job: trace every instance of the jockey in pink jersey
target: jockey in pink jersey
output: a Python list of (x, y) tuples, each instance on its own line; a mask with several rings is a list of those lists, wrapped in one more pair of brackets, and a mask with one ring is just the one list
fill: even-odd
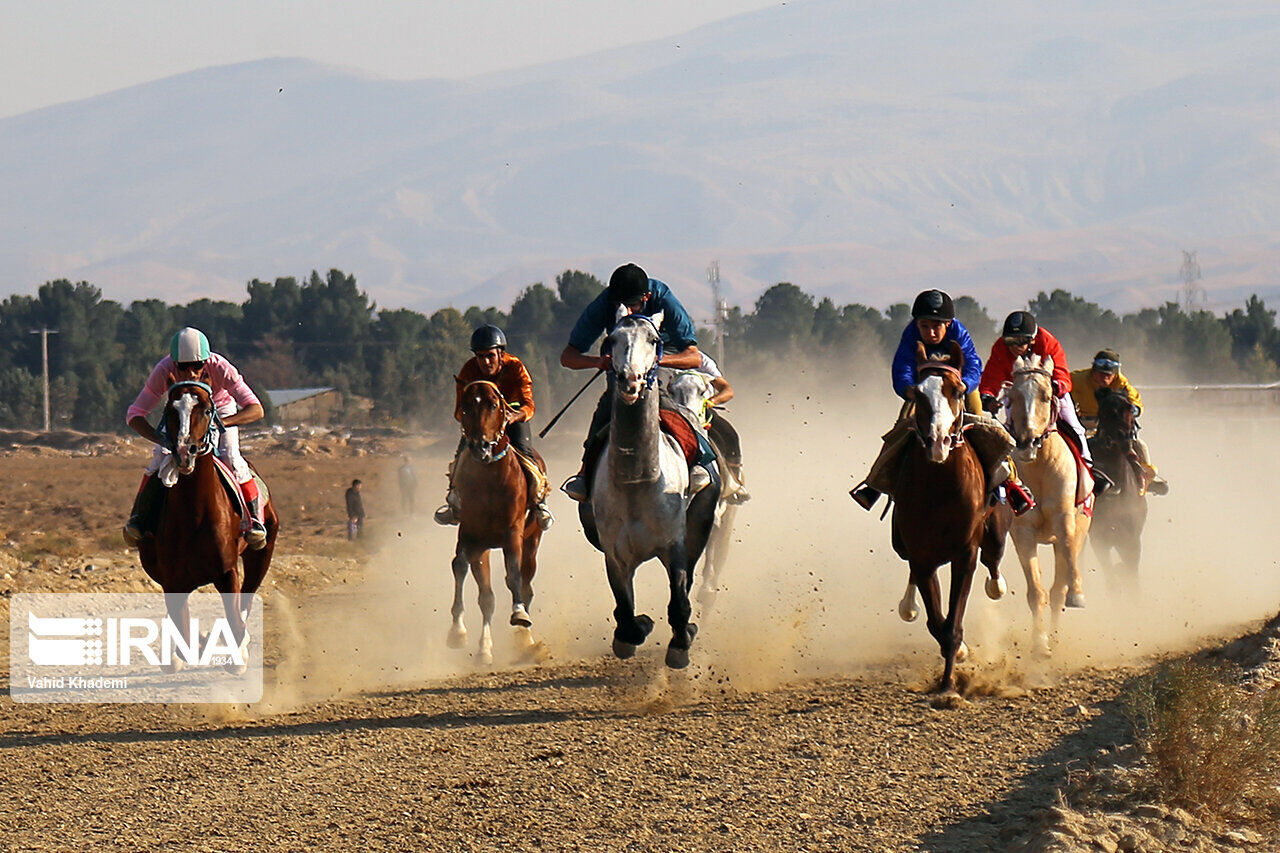
[(255, 549), (264, 547), (266, 539), (261, 495), (251, 470), (240, 454), (238, 426), (260, 420), (264, 415), (263, 406), (236, 368), (224, 357), (210, 351), (207, 337), (197, 329), (187, 327), (177, 332), (171, 340), (170, 353), (156, 364), (126, 416), (129, 427), (156, 445), (134, 504), (130, 518), (123, 531), (126, 541), (135, 546), (149, 532), (150, 520), (162, 487), (173, 484), (164, 470), (172, 455), (165, 439), (147, 420), (148, 415), (165, 401), (170, 385), (176, 381), (199, 381), (208, 385), (222, 427), (219, 431), (218, 452), (239, 483), (251, 515), (251, 528), (245, 533), (246, 544)]

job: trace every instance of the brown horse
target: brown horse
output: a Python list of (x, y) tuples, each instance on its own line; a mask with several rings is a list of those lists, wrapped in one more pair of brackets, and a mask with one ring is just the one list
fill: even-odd
[(1098, 496), (1090, 532), (1090, 540), (1099, 563), (1106, 570), (1116, 569), (1112, 551), (1118, 556), (1120, 573), (1108, 572), (1108, 577), (1115, 577), (1125, 590), (1136, 592), (1141, 551), (1141, 537), (1148, 513), (1144, 477), (1134, 445), (1136, 430), (1136, 413), (1126, 394), (1099, 389), (1099, 413), (1097, 431), (1089, 443), (1095, 466), (1110, 478), (1115, 486)]
[[(452, 566), (455, 583), (455, 594), (451, 612), (454, 620), (447, 639), (451, 648), (462, 647), (467, 633), (463, 620), (462, 594), (469, 565), (478, 585), (483, 624), (477, 659), (486, 665), (493, 662), (491, 626), (496, 601), (490, 579), (489, 550), (502, 549), (507, 585), (513, 600), (510, 624), (524, 630), (524, 643), (530, 648), (534, 647), (528, 610), (533, 596), (532, 585), (542, 530), (530, 510), (531, 503), (526, 475), (505, 431), (518, 414), (504, 399), (495, 383), (479, 379), (463, 387), (461, 407), (461, 430), (467, 450), (459, 455), (453, 475), (453, 485), (460, 500), (458, 540)], [(545, 470), (543, 460), (535, 454), (536, 461)]]
[[(945, 666), (937, 691), (955, 696), (954, 665), (966, 657), (962, 622), (979, 555), (990, 576), (985, 588), (989, 597), (999, 599), (1006, 589), (998, 568), (1012, 514), (1005, 504), (987, 505), (984, 468), (977, 453), (962, 435), (965, 387), (961, 377), (963, 354), (955, 343), (946, 361), (926, 361), (922, 345), (917, 350), (917, 384), (908, 391), (907, 400), (914, 405), (913, 440), (906, 448), (898, 477), (892, 521), (892, 542), (896, 553), (910, 564), (910, 583), (899, 614), (909, 621), (915, 619), (913, 586), (919, 589), (926, 609), (928, 630), (939, 643)], [(952, 565), (948, 609), (944, 615), (937, 569), (948, 561)]]
[[(249, 640), (245, 624), (252, 604), (252, 597), (268, 571), (279, 527), (279, 519), (270, 500), (264, 505), (264, 522), (268, 532), (265, 547), (248, 551), (241, 533), (241, 518), (211, 455), (218, 442), (213, 425), (215, 413), (210, 386), (198, 381), (172, 382), (163, 416), (164, 430), (179, 475), (164, 499), (154, 537), (145, 539), (138, 545), (143, 570), (164, 589), (168, 616), (194, 650), (196, 639), (190, 635), (189, 593), (210, 583), (223, 595), (224, 609), (238, 646), (246, 653)], [(182, 669), (183, 658), (175, 654), (171, 669)]]

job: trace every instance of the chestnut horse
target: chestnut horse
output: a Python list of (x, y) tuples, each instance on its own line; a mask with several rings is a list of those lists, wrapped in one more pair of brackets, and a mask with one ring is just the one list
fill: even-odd
[[(898, 476), (892, 520), (892, 542), (896, 553), (910, 564), (910, 584), (898, 611), (907, 622), (915, 619), (913, 587), (919, 589), (925, 607), (928, 630), (939, 644), (945, 665), (937, 691), (955, 696), (955, 664), (967, 657), (962, 622), (979, 555), (990, 573), (985, 589), (991, 599), (1001, 598), (1007, 588), (998, 568), (1012, 512), (1003, 504), (988, 506), (984, 467), (975, 449), (962, 437), (965, 386), (961, 378), (963, 354), (955, 342), (947, 360), (927, 362), (922, 344), (917, 347), (917, 384), (908, 390), (906, 397), (914, 407), (912, 430), (915, 438), (906, 447)], [(948, 561), (951, 565), (948, 609), (944, 615), (937, 569)]]
[[(1084, 505), (1077, 505), (1078, 478), (1076, 461), (1066, 439), (1058, 432), (1052, 382), (1053, 360), (1033, 354), (1015, 359), (1011, 383), (1004, 391), (1008, 430), (1017, 444), (1013, 452), (1020, 478), (1036, 497), (1037, 507), (1013, 521), (1010, 533), (1026, 578), (1028, 607), (1032, 610), (1035, 652), (1043, 656), (1049, 654), (1049, 637), (1045, 622), (1046, 610), (1051, 609), (1055, 630), (1063, 607), (1084, 607), (1084, 597), (1078, 559), (1091, 522)], [(1041, 580), (1038, 553), (1038, 544), (1052, 544), (1055, 557), (1054, 581), (1047, 595)]]
[[(460, 499), (458, 540), (452, 566), (456, 590), (451, 611), (453, 622), (448, 637), (449, 647), (460, 648), (468, 635), (464, 624), (462, 594), (469, 566), (477, 582), (483, 622), (477, 658), (482, 664), (493, 663), (491, 624), (496, 602), (490, 578), (489, 550), (502, 549), (507, 583), (513, 602), (510, 624), (524, 630), (524, 645), (533, 648), (529, 610), (533, 595), (532, 585), (542, 530), (530, 510), (531, 503), (525, 472), (510, 444), (506, 428), (517, 415), (493, 382), (478, 380), (463, 387), (461, 406), (461, 429), (466, 448), (456, 462), (452, 483)], [(545, 468), (542, 458), (535, 453), (536, 461)]]
[(1099, 414), (1096, 434), (1089, 441), (1095, 467), (1104, 472), (1114, 483), (1113, 487), (1097, 497), (1090, 537), (1095, 554), (1104, 570), (1113, 570), (1118, 566), (1112, 559), (1113, 550), (1119, 560), (1120, 572), (1108, 572), (1109, 577), (1116, 577), (1129, 591), (1136, 591), (1141, 553), (1141, 535), (1146, 521), (1148, 510), (1143, 478), (1134, 444), (1136, 413), (1126, 394), (1099, 389)]
[[(247, 549), (241, 533), (241, 518), (211, 455), (218, 443), (214, 426), (215, 410), (209, 385), (198, 381), (171, 382), (163, 415), (164, 434), (176, 465), (177, 477), (162, 503), (154, 538), (143, 539), (138, 548), (143, 569), (165, 592), (167, 615), (195, 650), (197, 638), (190, 636), (189, 593), (209, 583), (222, 595), (226, 615), (238, 646), (247, 654), (248, 635), (245, 624), (252, 604), (252, 594), (259, 588), (269, 568), (280, 523), (270, 500), (262, 508), (267, 535), (265, 546), (257, 550)], [(171, 669), (182, 669), (183, 658), (175, 653)]]

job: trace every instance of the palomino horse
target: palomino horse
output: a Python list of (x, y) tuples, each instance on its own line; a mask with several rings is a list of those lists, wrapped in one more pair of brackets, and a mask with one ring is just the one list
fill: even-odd
[[(955, 343), (946, 361), (926, 361), (922, 344), (918, 350), (918, 384), (908, 391), (908, 400), (914, 404), (913, 440), (906, 447), (895, 490), (895, 505), (892, 518), (892, 540), (895, 551), (910, 564), (910, 583), (899, 610), (904, 620), (915, 620), (914, 589), (919, 588), (926, 612), (928, 630), (939, 644), (945, 667), (937, 690), (945, 694), (955, 694), (954, 665), (967, 656), (962, 622), (979, 555), (990, 573), (985, 590), (992, 600), (1002, 597), (1007, 588), (998, 568), (1011, 515), (1006, 505), (988, 506), (983, 462), (962, 434), (965, 388), (961, 376), (963, 354)], [(944, 615), (937, 569), (948, 561), (951, 565), (948, 609)]]
[(1097, 497), (1090, 539), (1095, 553), (1103, 569), (1111, 570), (1118, 566), (1112, 559), (1113, 550), (1119, 559), (1120, 573), (1108, 571), (1108, 577), (1116, 576), (1127, 589), (1136, 591), (1141, 553), (1141, 537), (1148, 511), (1143, 479), (1134, 445), (1136, 413), (1126, 394), (1101, 389), (1099, 393), (1099, 414), (1097, 432), (1089, 442), (1095, 466), (1112, 480), (1115, 486)]
[(587, 538), (604, 553), (609, 582), (615, 599), (613, 650), (619, 658), (630, 658), (654, 627), (651, 617), (635, 614), (634, 573), (639, 564), (657, 557), (667, 569), (670, 592), (668, 617), (673, 633), (665, 658), (668, 667), (683, 668), (689, 663), (689, 649), (698, 628), (689, 621), (691, 612), (689, 596), (694, 568), (704, 549), (713, 524), (719, 488), (715, 481), (688, 498), (689, 473), (685, 458), (676, 441), (660, 429), (659, 390), (654, 380), (661, 355), (660, 314), (652, 318), (620, 309), (618, 323), (607, 338), (613, 365), (609, 378), (612, 395), (612, 415), (607, 446), (596, 464), (589, 501), (580, 504), (580, 515)]
[[(1084, 505), (1077, 505), (1078, 478), (1076, 461), (1066, 439), (1058, 432), (1052, 383), (1053, 359), (1033, 354), (1015, 359), (1011, 383), (1005, 390), (1006, 426), (1016, 443), (1014, 456), (1020, 478), (1036, 497), (1037, 507), (1013, 520), (1010, 534), (1027, 580), (1027, 600), (1033, 616), (1034, 643), (1037, 654), (1049, 654), (1049, 637), (1045, 619), (1047, 607), (1052, 609), (1055, 630), (1062, 607), (1084, 607), (1084, 599), (1078, 559), (1091, 522)], [(1043, 586), (1037, 550), (1040, 544), (1052, 544), (1055, 557), (1054, 581), (1047, 594)]]
[(493, 382), (478, 380), (463, 387), (461, 406), (461, 428), (466, 448), (457, 461), (452, 481), (461, 503), (457, 544), (452, 564), (455, 588), (448, 644), (454, 648), (463, 646), (467, 633), (463, 620), (462, 594), (469, 566), (476, 580), (483, 623), (477, 657), (482, 664), (493, 663), (491, 623), (495, 607), (495, 597), (490, 578), (489, 550), (502, 549), (506, 584), (512, 595), (511, 625), (523, 630), (524, 645), (531, 649), (534, 644), (528, 610), (533, 597), (532, 582), (536, 569), (536, 556), (543, 531), (530, 511), (531, 503), (525, 471), (512, 448), (505, 429), (517, 415)]
[[(200, 381), (171, 382), (163, 418), (165, 435), (179, 475), (164, 500), (154, 538), (145, 538), (139, 545), (140, 559), (145, 572), (163, 588), (169, 617), (194, 650), (197, 638), (190, 636), (189, 593), (209, 583), (223, 595), (224, 608), (236, 642), (246, 655), (249, 638), (245, 625), (252, 603), (252, 594), (259, 588), (269, 568), (280, 523), (271, 500), (262, 508), (267, 535), (264, 548), (248, 551), (241, 535), (241, 519), (211, 453), (218, 444), (213, 424), (215, 412), (210, 386)], [(182, 656), (174, 655), (172, 669), (182, 669)]]
[[(733, 478), (723, 478), (721, 492), (716, 508), (715, 521), (705, 549), (698, 598), (704, 609), (704, 613), (712, 607), (718, 594), (725, 567), (738, 505), (727, 500), (734, 494), (730, 489), (740, 487)], [(688, 410), (695, 418), (715, 392), (708, 375), (695, 371), (674, 372), (664, 388), (675, 404)], [(715, 448), (721, 462), (720, 448)]]

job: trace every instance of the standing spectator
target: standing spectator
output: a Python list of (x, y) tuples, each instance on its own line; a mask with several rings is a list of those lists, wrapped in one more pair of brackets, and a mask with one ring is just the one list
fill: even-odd
[(365, 517), (365, 512), (361, 492), (361, 480), (354, 479), (351, 486), (345, 493), (346, 506), (348, 519), (348, 539), (352, 540), (360, 537)]
[(417, 483), (416, 475), (407, 456), (402, 456), (402, 463), (397, 472), (403, 513), (407, 516), (412, 516), (415, 512), (415, 495)]

